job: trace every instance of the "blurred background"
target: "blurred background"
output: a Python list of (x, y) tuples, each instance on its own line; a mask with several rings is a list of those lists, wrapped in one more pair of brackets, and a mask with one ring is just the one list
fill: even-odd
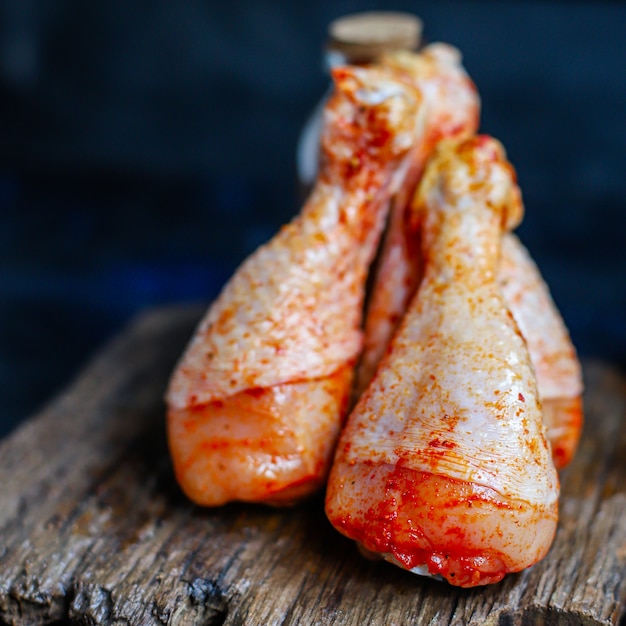
[(321, 62), (328, 23), (340, 15), (365, 10), (402, 10), (422, 17), (426, 42), (445, 41), (458, 47), (483, 99), (482, 130), (500, 138), (517, 170), (527, 209), (520, 235), (539, 264), (582, 357), (599, 357), (626, 368), (626, 3), (597, 1), (471, 0), (397, 1), (393, 2), (241, 0), (225, 3), (214, 0), (89, 0), (1, 0), (0, 5), (0, 437), (70, 382), (89, 358), (134, 315), (150, 306), (210, 300), (242, 259), (299, 210), (294, 153), (300, 130), (329, 83)]

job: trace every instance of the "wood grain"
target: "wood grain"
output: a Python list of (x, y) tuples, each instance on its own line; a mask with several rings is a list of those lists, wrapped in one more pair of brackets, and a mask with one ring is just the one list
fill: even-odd
[(166, 448), (162, 397), (167, 379), (201, 312), (198, 308), (159, 309), (143, 316), (101, 353), (69, 389), (0, 445), (0, 624), (170, 625), (301, 624), (334, 625), (403, 624), (501, 624), (618, 624), (626, 611), (626, 386), (622, 376), (603, 362), (586, 362), (586, 427), (576, 461), (562, 475), (561, 521), (554, 544), (546, 559), (529, 570), (490, 587), (465, 591), (407, 573), (386, 563), (363, 560), (351, 543), (334, 531), (324, 517), (321, 496), (296, 509), (279, 511), (251, 505), (232, 505), (215, 510), (202, 510), (187, 502), (175, 484)]

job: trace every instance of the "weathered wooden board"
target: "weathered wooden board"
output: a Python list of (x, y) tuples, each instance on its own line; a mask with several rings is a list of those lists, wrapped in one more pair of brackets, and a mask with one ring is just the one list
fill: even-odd
[(606, 364), (585, 362), (587, 417), (584, 438), (574, 464), (562, 476), (561, 522), (555, 542), (545, 561), (494, 586), (465, 591), (409, 574), (383, 562), (364, 561), (351, 543), (334, 531), (324, 517), (321, 497), (296, 509), (277, 511), (257, 506), (233, 505), (217, 510), (202, 510), (186, 502), (175, 484), (166, 449), (162, 396), (166, 381), (201, 311), (192, 309), (166, 309), (144, 315), (105, 350), (76, 382), (49, 407), (0, 444), (0, 624), (316, 624), (320, 625), (409, 624), (619, 624), (626, 610), (626, 386), (623, 378)]

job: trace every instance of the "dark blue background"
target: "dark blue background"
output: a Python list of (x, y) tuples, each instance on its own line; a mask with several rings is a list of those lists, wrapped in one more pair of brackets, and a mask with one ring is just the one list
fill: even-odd
[(155, 304), (210, 299), (244, 256), (271, 234), (298, 209), (294, 153), (299, 130), (327, 84), (320, 63), (327, 22), (344, 13), (373, 8), (407, 10), (423, 17), (427, 41), (442, 40), (458, 46), (483, 98), (482, 130), (502, 139), (519, 176), (528, 211), (520, 233), (543, 271), (582, 355), (601, 357), (626, 366), (626, 4), (619, 2), (451, 1), (377, 2), (303, 2), (256, 0), (234, 2), (141, 0), (6, 0), (0, 6), (0, 435), (40, 406), (73, 377), (88, 358), (135, 313)]

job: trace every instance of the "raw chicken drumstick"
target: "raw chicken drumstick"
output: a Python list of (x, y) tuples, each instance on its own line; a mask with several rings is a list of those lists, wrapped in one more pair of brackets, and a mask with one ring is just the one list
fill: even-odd
[(417, 233), (410, 231), (408, 220), (411, 200), (427, 159), (441, 138), (461, 138), (473, 135), (478, 127), (480, 102), (476, 87), (463, 68), (459, 51), (450, 45), (437, 43), (428, 46), (418, 53), (400, 51), (386, 54), (380, 60), (380, 65), (400, 71), (419, 89), (423, 97), (424, 130), (419, 136), (409, 171), (402, 186), (393, 198), (388, 227), (384, 235), (366, 309), (364, 347), (356, 372), (354, 395), (358, 398), (369, 382), (421, 278), (421, 258)]
[(583, 387), (581, 366), (566, 326), (536, 265), (519, 239), (513, 233), (506, 233), (502, 239), (501, 257), (498, 270), (498, 282), (507, 305), (514, 317), (526, 342), (535, 372), (542, 406), (543, 418), (552, 451), (553, 460), (558, 470), (564, 467), (573, 459), (582, 430), (583, 418), (582, 397)]
[(416, 573), (440, 576), (457, 586), (469, 587), (499, 581), (506, 573), (520, 571), (541, 559), (549, 550), (557, 525), (559, 484), (545, 435), (535, 377), (525, 342), (504, 302), (496, 277), (502, 228), (510, 229), (520, 221), (523, 208), (512, 170), (499, 143), (485, 136), (457, 142), (442, 141), (430, 160), (417, 194), (416, 217), (420, 222), (425, 270), (420, 287), (373, 379), (353, 411), (340, 438), (327, 489), (326, 512), (333, 526), (367, 550)]
[(204, 317), (174, 373), (167, 393), (169, 445), (177, 479), (187, 496), (200, 505), (216, 506), (232, 500), (254, 501), (277, 505), (290, 505), (321, 487), (326, 479), (338, 433), (347, 410), (354, 365), (362, 344), (361, 322), (366, 275), (380, 238), (391, 193), (395, 192), (420, 128), (418, 113), (420, 93), (387, 69), (339, 68), (334, 70), (335, 92), (326, 106), (322, 146), (323, 163), (318, 180), (300, 215), (243, 263)]
[[(394, 198), (388, 226), (375, 272), (365, 318), (364, 352), (357, 367), (354, 394), (357, 398), (367, 386), (421, 280), (423, 271), (418, 232), (410, 227), (410, 195), (419, 181), (424, 163), (441, 138), (462, 138), (472, 135), (477, 129), (480, 103), (474, 86), (462, 67), (460, 55), (456, 49), (445, 44), (432, 44), (418, 54), (407, 52), (390, 53), (381, 59), (381, 64), (404, 72), (408, 79), (420, 89), (424, 96), (425, 126), (408, 175), (400, 191)], [(510, 233), (503, 233), (502, 258), (498, 268), (498, 279), (506, 302), (527, 342), (532, 363), (535, 368), (548, 436), (557, 468), (562, 468), (570, 462), (575, 452), (582, 428), (582, 375), (579, 361), (565, 325), (538, 269), (517, 237)]]

